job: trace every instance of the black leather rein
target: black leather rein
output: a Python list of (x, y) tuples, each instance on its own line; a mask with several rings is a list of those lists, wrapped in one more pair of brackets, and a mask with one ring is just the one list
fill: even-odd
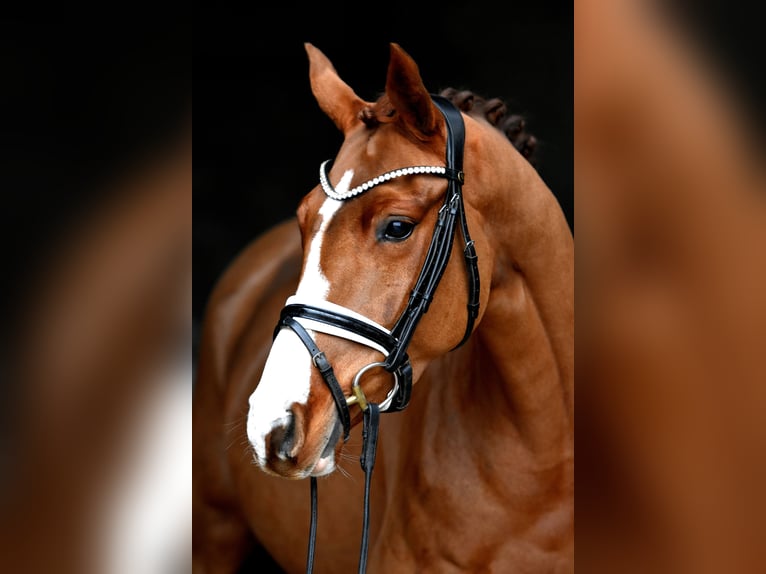
[[(455, 348), (461, 346), (471, 335), (479, 309), (480, 284), (476, 250), (469, 234), (462, 195), (465, 128), (460, 111), (443, 96), (431, 95), (432, 99), (445, 118), (447, 127), (446, 168), (417, 167), (389, 172), (344, 196), (332, 188), (323, 163), (320, 172), (320, 180), (327, 196), (347, 199), (389, 179), (411, 173), (422, 173), (447, 178), (448, 186), (423, 266), (404, 310), (390, 332), (371, 321), (337, 305), (320, 306), (297, 302), (287, 304), (283, 309), (274, 337), (284, 328), (290, 328), (303, 343), (331, 392), (343, 429), (344, 441), (348, 439), (351, 426), (349, 405), (358, 404), (363, 412), (363, 444), (360, 462), (365, 475), (364, 514), (358, 573), (366, 572), (368, 542), (370, 485), (376, 452), (380, 411), (402, 411), (409, 404), (412, 388), (412, 370), (407, 350), (419, 322), (428, 309), (449, 261), (458, 226), (465, 242), (464, 255), (468, 276), (468, 295), (466, 328), (462, 339)], [(352, 385), (353, 397), (346, 397), (324, 353), (316, 345), (307, 327), (302, 322), (311, 325), (324, 325), (331, 328), (328, 333), (347, 333), (384, 353), (386, 358), (381, 362), (369, 364), (358, 372)], [(380, 367), (393, 374), (395, 386), (383, 406), (367, 401), (360, 384), (362, 375), (372, 367)], [(313, 572), (317, 517), (317, 490), (316, 477), (311, 476), (311, 519), (306, 573)]]

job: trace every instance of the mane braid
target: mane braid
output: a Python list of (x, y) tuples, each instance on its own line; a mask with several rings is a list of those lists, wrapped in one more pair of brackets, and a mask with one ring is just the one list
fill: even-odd
[(440, 95), (447, 98), (463, 112), (473, 117), (486, 121), (503, 133), (512, 144), (533, 167), (537, 168), (537, 159), (536, 154), (538, 139), (526, 131), (526, 122), (523, 116), (519, 114), (508, 115), (508, 106), (499, 98), (487, 99), (469, 90), (460, 91), (451, 87), (441, 90)]

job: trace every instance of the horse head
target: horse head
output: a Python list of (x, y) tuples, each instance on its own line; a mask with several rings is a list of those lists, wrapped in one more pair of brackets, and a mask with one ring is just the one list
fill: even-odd
[[(340, 77), (329, 60), (315, 47), (307, 43), (311, 89), (320, 107), (345, 136), (335, 159), (320, 166), (320, 183), (305, 196), (296, 212), (304, 249), (301, 279), (283, 314), (257, 388), (250, 397), (247, 430), (257, 463), (267, 472), (295, 479), (332, 473), (343, 446), (341, 435), (361, 420), (365, 401), (387, 408), (404, 408), (409, 397), (401, 395), (404, 386), (417, 382), (428, 363), (464, 342), (480, 319), (489, 294), (489, 282), (479, 285), (478, 276), (492, 276), (493, 246), (487, 235), (483, 212), (491, 208), (486, 195), (478, 192), (493, 169), (491, 143), (508, 144), (491, 126), (465, 116), (465, 177), (445, 164), (450, 131), (447, 118), (424, 85), (415, 61), (400, 47), (392, 43), (384, 94), (374, 102), (363, 101)], [(413, 291), (433, 255), (431, 246), (447, 212), (460, 208), (464, 239), (441, 244), (443, 267), (423, 288), (428, 301), (416, 301), (422, 294)], [(350, 407), (344, 424), (337, 398), (328, 386), (325, 368), (329, 367)], [(456, 179), (467, 196), (465, 202), (444, 201)], [(415, 306), (425, 307), (423, 313), (408, 323), (407, 313)], [(469, 241), (466, 225), (470, 227), (474, 241)], [(459, 220), (454, 236), (461, 237)]]

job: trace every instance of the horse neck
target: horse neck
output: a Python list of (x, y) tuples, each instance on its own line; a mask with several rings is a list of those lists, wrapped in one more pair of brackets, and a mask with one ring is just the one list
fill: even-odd
[[(487, 205), (472, 204), (470, 223), (480, 258), (484, 257), (482, 284), (490, 287), (480, 323), (466, 344), (432, 362), (418, 382), (405, 416), (386, 418), (378, 486), (388, 492), (380, 512), (388, 533), (397, 533), (406, 541), (426, 537), (435, 548), (433, 552), (448, 555), (455, 549), (501, 560), (518, 551), (528, 552), (529, 544), (553, 545), (568, 554), (572, 549), (573, 498), (573, 238), (556, 200), (527, 162), (503, 175), (508, 199), (486, 198)], [(469, 526), (455, 530), (455, 516)], [(493, 215), (478, 220), (476, 209)], [(444, 528), (433, 528), (436, 522), (444, 522)], [(494, 260), (490, 274), (486, 263)]]
[(490, 294), (483, 317), (466, 351), (452, 359), (464, 361), (461, 379), (449, 386), (460, 405), (475, 405), (471, 408), (461, 407), (462, 425), (471, 427), (470, 432), (487, 427), (488, 421), (505, 436), (516, 436), (530, 455), (551, 462), (571, 458), (573, 425), (573, 275), (573, 236), (557, 201), (533, 168), (519, 156), (494, 165), (508, 166), (507, 171), (496, 173), (504, 184), (495, 198), (486, 198), (489, 216), (485, 222), (489, 237), (494, 238), (494, 264), (491, 277), (481, 278), (490, 282)]

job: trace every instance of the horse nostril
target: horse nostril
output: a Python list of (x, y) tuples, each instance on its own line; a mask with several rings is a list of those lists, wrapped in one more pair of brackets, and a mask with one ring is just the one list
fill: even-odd
[(292, 449), (295, 435), (295, 417), (291, 414), (288, 415), (284, 424), (273, 428), (270, 434), (270, 444), (272, 452), (276, 454), (279, 458), (284, 460), (288, 458)]
[(287, 415), (285, 422), (281, 425), (274, 427), (270, 433), (269, 440), (270, 448), (272, 453), (282, 460), (295, 457), (303, 442), (303, 437), (300, 427), (301, 417), (296, 414), (295, 410), (291, 410)]

